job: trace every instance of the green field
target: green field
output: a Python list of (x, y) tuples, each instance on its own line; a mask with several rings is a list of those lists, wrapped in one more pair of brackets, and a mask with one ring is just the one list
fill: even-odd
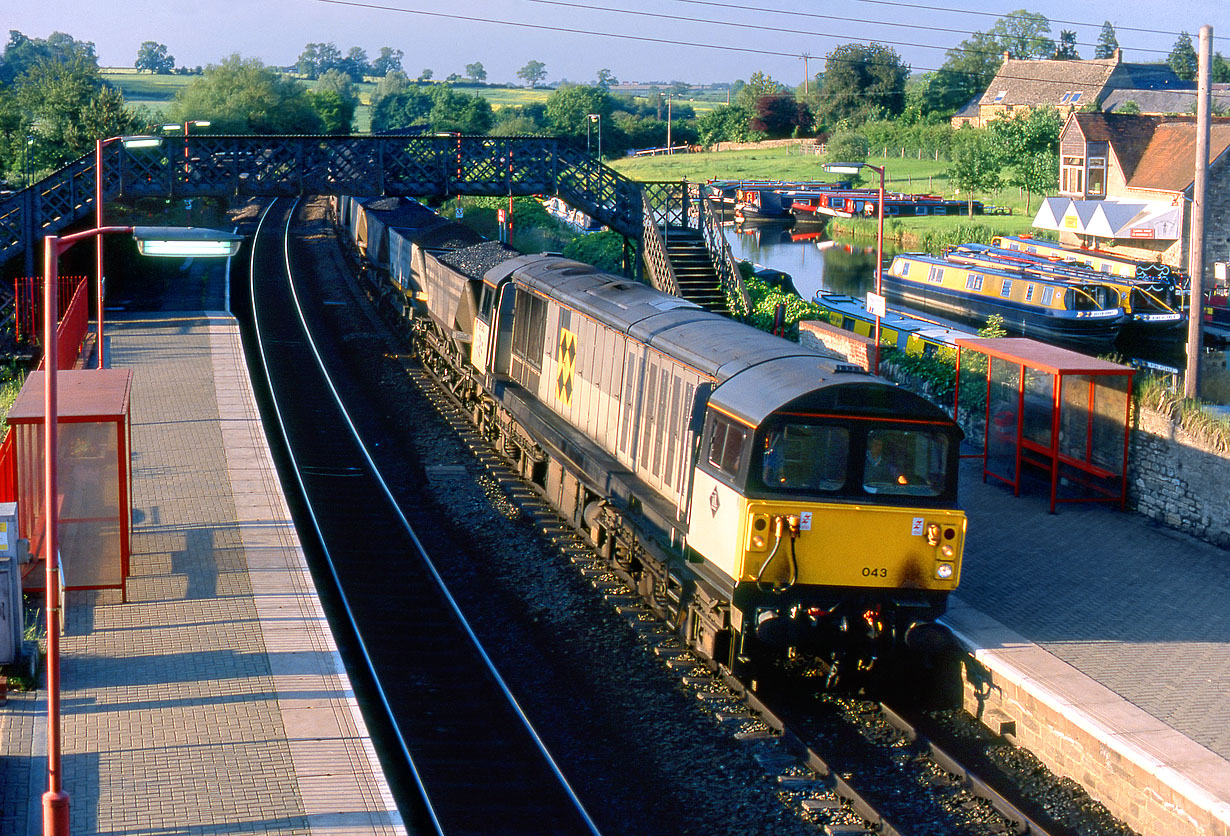
[(120, 89), (127, 104), (132, 107), (143, 107), (150, 111), (153, 116), (160, 118), (166, 113), (176, 93), (197, 77), (180, 75), (160, 75), (145, 73), (104, 71), (100, 74), (104, 81)]
[[(795, 148), (768, 148), (755, 150), (619, 159), (608, 164), (630, 178), (645, 181), (674, 181), (685, 179), (695, 182), (724, 179), (834, 180), (837, 176), (824, 173), (823, 158), (809, 154), (800, 154)], [(886, 169), (886, 188), (891, 191), (934, 194), (958, 198), (945, 172), (947, 161), (874, 154), (867, 161)], [(1025, 196), (1012, 187), (987, 194), (974, 195), (985, 204), (1008, 208), (1013, 214), (976, 216), (972, 222), (987, 228), (988, 234), (1014, 234), (1031, 231), (1031, 221), (1041, 198), (1033, 196), (1027, 212)], [(938, 218), (886, 219), (886, 237), (918, 242), (928, 232), (956, 231), (971, 224), (971, 219), (951, 216)], [(841, 229), (853, 227), (859, 232), (874, 236), (876, 223), (864, 220), (832, 222), (831, 227)], [(878, 185), (878, 175), (868, 170), (857, 186), (872, 187)]]

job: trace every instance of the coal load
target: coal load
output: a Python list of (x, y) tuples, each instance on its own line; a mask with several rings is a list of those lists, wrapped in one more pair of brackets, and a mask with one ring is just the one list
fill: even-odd
[(502, 243), (493, 241), (484, 242), (461, 247), (439, 255), (439, 261), (472, 279), (480, 279), (490, 269), (521, 254), (517, 250)]

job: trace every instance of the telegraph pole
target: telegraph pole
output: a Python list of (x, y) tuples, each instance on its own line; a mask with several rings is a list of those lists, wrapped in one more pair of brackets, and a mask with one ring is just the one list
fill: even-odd
[(800, 56), (804, 63), (804, 95), (806, 98), (809, 94), (809, 84), (810, 76), (808, 63), (811, 56), (805, 52)]
[(1195, 169), (1192, 200), (1189, 250), (1189, 313), (1186, 369), (1184, 396), (1196, 399), (1199, 395), (1199, 366), (1202, 349), (1201, 320), (1203, 312), (1204, 262), (1204, 223), (1210, 131), (1210, 106), (1211, 90), (1210, 81), (1212, 26), (1206, 25), (1200, 29), (1195, 150)]

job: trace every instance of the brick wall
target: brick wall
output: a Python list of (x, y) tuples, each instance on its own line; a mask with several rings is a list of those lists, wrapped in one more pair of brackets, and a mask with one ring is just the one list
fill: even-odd
[(838, 328), (824, 321), (807, 320), (799, 322), (799, 342), (804, 346), (830, 356), (839, 357), (870, 371), (873, 342), (871, 338)]
[(1037, 684), (1016, 677), (1012, 668), (979, 654), (979, 661), (987, 664), (984, 678), (965, 682), (965, 709), (997, 733), (1011, 732), (1015, 743), (1038, 757), (1053, 773), (1075, 780), (1116, 817), (1142, 836), (1230, 836), (1225, 807), (1200, 788), (1175, 777), (1172, 771), (1104, 729), (1096, 719), (1082, 715), (1057, 696), (1053, 701), (1037, 690)]

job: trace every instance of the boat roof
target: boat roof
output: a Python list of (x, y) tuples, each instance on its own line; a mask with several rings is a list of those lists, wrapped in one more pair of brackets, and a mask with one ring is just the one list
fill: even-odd
[[(894, 263), (899, 259), (908, 259), (945, 267), (950, 267), (978, 273), (985, 275), (991, 275), (1013, 280), (1017, 280), (1023, 278), (1021, 272), (997, 267), (987, 267), (980, 265), (959, 263), (925, 253), (902, 253), (894, 256)], [(1066, 278), (1049, 278), (1045, 276), (1027, 276), (1029, 281), (1068, 287), (1073, 286), (1073, 282)], [(1090, 284), (1106, 285), (1110, 283), (1101, 280), (1086, 282)]]

